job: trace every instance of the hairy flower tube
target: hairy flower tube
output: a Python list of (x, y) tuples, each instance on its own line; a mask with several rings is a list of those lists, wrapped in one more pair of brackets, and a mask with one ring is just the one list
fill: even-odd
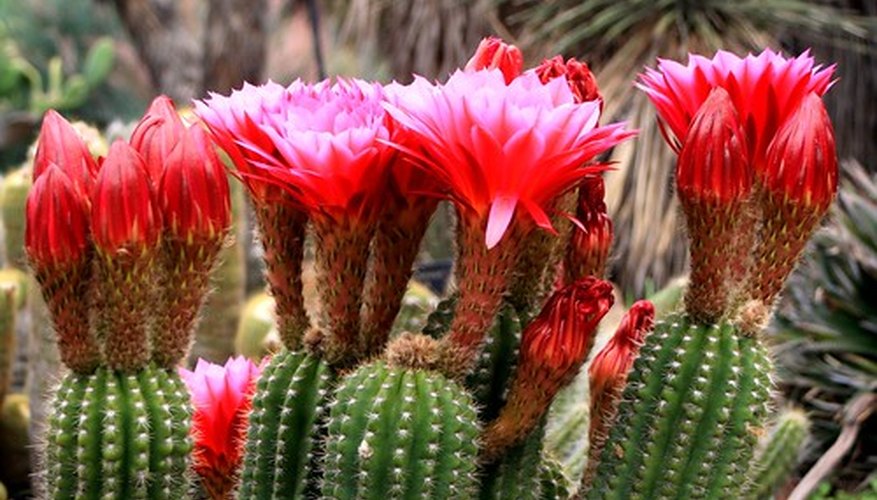
[[(832, 130), (820, 98), (831, 86), (834, 67), (821, 68), (807, 52), (793, 58), (785, 57), (768, 49), (757, 55), (741, 57), (721, 50), (711, 59), (691, 54), (687, 65), (660, 59), (657, 69), (647, 68), (638, 85), (655, 105), (668, 142), (680, 155), (677, 173), (680, 196), (687, 211), (693, 250), (692, 261), (702, 269), (713, 265), (693, 253), (698, 249), (718, 250), (712, 261), (725, 261), (729, 276), (706, 275), (692, 280), (693, 287), (724, 290), (708, 294), (715, 299), (706, 304), (691, 301), (694, 315), (709, 322), (728, 312), (729, 296), (742, 282), (753, 281), (736, 301), (758, 300), (770, 306), (800, 253), (799, 243), (809, 237), (837, 190), (837, 172)], [(791, 126), (819, 141), (818, 154), (807, 153), (802, 141), (795, 141), (797, 149), (775, 145)], [(784, 176), (796, 182), (776, 182), (777, 153), (781, 149), (785, 158)], [(714, 222), (704, 228), (697, 227), (696, 216)], [(789, 200), (781, 206), (770, 200), (781, 198)], [(719, 234), (733, 246), (715, 240)], [(813, 161), (792, 161), (809, 156)], [(770, 219), (778, 223), (768, 229)], [(712, 112), (702, 110), (710, 105)], [(728, 146), (731, 154), (723, 154)]]
[[(313, 225), (317, 251), (318, 286), (322, 301), (319, 338), (312, 345), (323, 351), (332, 363), (348, 363), (362, 354), (364, 348), (360, 333), (360, 311), (370, 243), (381, 211), (381, 194), (388, 182), (388, 166), (392, 155), (384, 141), (389, 140), (381, 86), (357, 80), (341, 80), (334, 82), (326, 81), (311, 85), (297, 81), (285, 88), (269, 84), (260, 88), (246, 87), (238, 93), (254, 95), (249, 100), (263, 99), (259, 121), (250, 120), (245, 109), (237, 109), (237, 103), (247, 103), (247, 96), (210, 99), (198, 111), (213, 130), (223, 119), (222, 114), (243, 114), (246, 123), (257, 128), (259, 133), (241, 136), (231, 129), (224, 129), (235, 141), (246, 144), (249, 152), (257, 157), (247, 163), (247, 175), (280, 187), (307, 214)], [(265, 144), (248, 141), (249, 137), (268, 140)]]
[(218, 500), (231, 499), (238, 482), (245, 444), (247, 423), (256, 381), (260, 374), (263, 365), (257, 365), (244, 356), (230, 358), (223, 366), (199, 359), (193, 371), (180, 368), (179, 373), (189, 390), (195, 410), (192, 419), (192, 433), (194, 440), (193, 467), (210, 498)]
[(619, 124), (598, 127), (599, 104), (595, 102), (577, 103), (565, 80), (556, 79), (543, 83), (535, 73), (524, 73), (507, 84), (499, 69), (454, 73), (444, 85), (434, 85), (418, 77), (394, 105), (386, 105), (391, 115), (417, 138), (424, 154), (402, 147), (406, 153), (416, 158), (433, 174), (443, 188), (441, 193), (455, 203), (459, 217), (458, 237), (460, 253), (457, 270), (460, 297), (450, 335), (444, 339), (445, 371), (456, 378), (470, 369), (509, 283), (510, 274), (521, 250), (521, 240), (537, 226), (553, 231), (548, 214), (556, 198), (585, 177), (599, 172), (604, 167), (585, 164), (598, 154), (634, 134)]

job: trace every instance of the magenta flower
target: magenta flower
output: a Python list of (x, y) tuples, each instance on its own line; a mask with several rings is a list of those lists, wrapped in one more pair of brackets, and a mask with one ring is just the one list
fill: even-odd
[(229, 498), (237, 482), (245, 445), (247, 421), (256, 382), (263, 365), (256, 365), (243, 355), (227, 360), (224, 366), (199, 359), (194, 372), (180, 367), (179, 372), (188, 387), (195, 410), (192, 421), (192, 432), (194, 440), (194, 469), (201, 478), (205, 488), (212, 498), (219, 499)]

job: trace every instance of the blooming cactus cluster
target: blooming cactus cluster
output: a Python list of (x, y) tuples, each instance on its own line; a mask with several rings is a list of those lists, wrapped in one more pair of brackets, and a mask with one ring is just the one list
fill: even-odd
[[(601, 124), (602, 96), (586, 63), (556, 56), (526, 71), (520, 49), (493, 38), (484, 40), (470, 61), (441, 83), (415, 77), (412, 83), (383, 85), (354, 79), (250, 85), (196, 102), (195, 111), (203, 126), (185, 127), (165, 98), (155, 101), (128, 143), (116, 142), (105, 159), (94, 161), (55, 113), (47, 116), (28, 207), (28, 252), (56, 322), (65, 363), (85, 374), (106, 360), (113, 373), (132, 373), (152, 361), (158, 373), (137, 378), (145, 394), (165, 383), (188, 346), (188, 335), (228, 225), (228, 185), (212, 144), (222, 149), (253, 203), (284, 348), (261, 367), (237, 358), (222, 367), (204, 362), (181, 373), (194, 401), (195, 470), (211, 498), (277, 498), (563, 498), (571, 487), (543, 447), (544, 423), (557, 393), (574, 379), (592, 353), (598, 325), (615, 302), (612, 285), (603, 279), (614, 233), (606, 208), (602, 155), (636, 134), (621, 124)], [(831, 69), (819, 69), (807, 54), (791, 60), (770, 51), (742, 58), (721, 52), (711, 60), (694, 55), (687, 66), (663, 60), (638, 82), (656, 105), (668, 140), (679, 155), (676, 180), (692, 243), (692, 274), (684, 311), (656, 324), (653, 304), (636, 302), (590, 366), (590, 451), (579, 494), (592, 498), (733, 496), (743, 486), (756, 435), (766, 422), (771, 365), (756, 331), (802, 246), (833, 196), (837, 175), (832, 132), (820, 98), (830, 85)], [(437, 307), (423, 331), (389, 337), (427, 223), (440, 200), (450, 201), (457, 213), (456, 291)], [(158, 425), (147, 449), (136, 439), (124, 463), (151, 462), (146, 478), (156, 478), (165, 438), (174, 432)], [(305, 310), (301, 278), (306, 231), (313, 235), (319, 310)], [(74, 474), (65, 457), (89, 455), (60, 446), (53, 478)], [(146, 493), (176, 491), (166, 484), (143, 478)], [(75, 428), (66, 406), (57, 426)], [(73, 383), (60, 389), (62, 395), (88, 392)], [(164, 407), (147, 397), (146, 406), (157, 416)], [(91, 492), (95, 485), (79, 478), (78, 492)], [(122, 494), (141, 493), (135, 480)], [(128, 436), (139, 429), (123, 421)]]
[(206, 291), (208, 273), (225, 238), (230, 221), (228, 186), (224, 171), (204, 130), (186, 127), (167, 98), (157, 98), (135, 130), (130, 143), (120, 140), (112, 144), (106, 157), (94, 160), (72, 126), (54, 111), (46, 114), (34, 163), (34, 186), (27, 203), (26, 248), (32, 267), (42, 288), (58, 334), (62, 360), (77, 373), (89, 373), (102, 363), (123, 371), (134, 371), (152, 361), (171, 368), (185, 355), (194, 318)]
[(754, 300), (770, 308), (808, 238), (831, 203), (837, 188), (837, 163), (833, 130), (821, 98), (832, 84), (833, 67), (820, 68), (808, 53), (790, 59), (769, 50), (742, 58), (721, 50), (711, 59), (693, 55), (686, 66), (673, 61), (660, 60), (657, 69), (646, 69), (638, 85), (655, 104), (669, 143), (679, 154), (676, 182), (692, 241), (692, 285), (686, 300), (693, 315), (714, 320), (731, 311), (735, 301)]

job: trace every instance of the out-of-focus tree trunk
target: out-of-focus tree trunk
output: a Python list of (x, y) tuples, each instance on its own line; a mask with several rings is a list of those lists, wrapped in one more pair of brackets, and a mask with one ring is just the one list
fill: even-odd
[(245, 81), (255, 82), (261, 78), (266, 58), (266, 24), (267, 0), (210, 0), (204, 42), (204, 89), (225, 93), (233, 88), (237, 88)]
[(117, 10), (139, 53), (148, 69), (156, 89), (179, 102), (186, 102), (201, 95), (203, 78), (202, 53), (201, 46), (196, 34), (184, 23), (176, 0), (114, 0)]

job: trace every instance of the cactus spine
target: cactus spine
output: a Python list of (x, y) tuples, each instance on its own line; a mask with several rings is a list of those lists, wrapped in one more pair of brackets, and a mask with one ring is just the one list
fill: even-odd
[(241, 498), (298, 498), (316, 487), (316, 480), (319, 476), (316, 467), (316, 458), (318, 454), (319, 429), (325, 416), (327, 396), (331, 381), (330, 371), (325, 363), (312, 356), (298, 352), (284, 351), (274, 356), (262, 372), (253, 401), (253, 409), (250, 416), (242, 479)]
[(45, 460), (46, 481), (49, 496), (55, 499), (140, 498), (163, 499), (178, 498), (188, 494), (188, 455), (191, 449), (189, 434), (189, 402), (185, 387), (177, 375), (154, 367), (147, 367), (134, 374), (123, 374), (101, 367), (92, 375), (70, 373), (64, 377), (58, 390), (50, 424), (52, 431), (47, 434), (48, 444)]
[(742, 485), (743, 467), (752, 456), (768, 410), (769, 372), (771, 365), (766, 350), (757, 339), (740, 335), (735, 327), (727, 323), (711, 326), (694, 325), (684, 316), (674, 316), (656, 326), (654, 333), (648, 337), (630, 375), (607, 446), (601, 455), (596, 478), (587, 488), (586, 498), (699, 498), (736, 497)]
[(792, 410), (787, 411), (780, 415), (778, 421), (771, 433), (760, 448), (748, 472), (748, 480), (740, 497), (755, 500), (767, 498), (772, 498), (772, 494), (782, 480), (789, 474), (796, 463), (800, 454), (802, 446), (808, 435), (810, 423), (805, 414), (800, 410)]
[(473, 498), (477, 487), (476, 466), (478, 452), (477, 439), (480, 430), (471, 398), (461, 386), (436, 373), (391, 366), (378, 362), (360, 368), (347, 377), (338, 388), (329, 419), (322, 493), (325, 497), (341, 499), (426, 498)]

